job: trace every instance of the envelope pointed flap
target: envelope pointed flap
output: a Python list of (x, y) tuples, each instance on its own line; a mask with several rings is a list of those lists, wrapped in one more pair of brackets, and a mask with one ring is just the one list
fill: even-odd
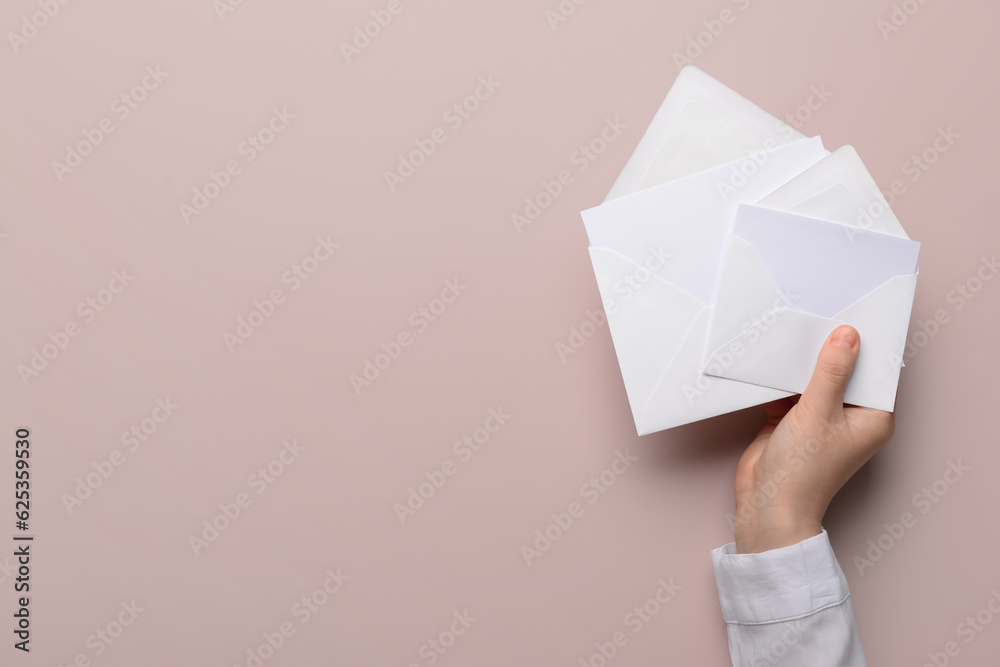
[(650, 164), (639, 182), (637, 190), (641, 190), (736, 160), (765, 149), (764, 142), (750, 134), (727, 118), (715, 112), (697, 100), (691, 100), (683, 104), (673, 125), (664, 137), (658, 151), (658, 158)]
[(802, 140), (804, 136), (693, 65), (688, 65), (681, 70), (634, 152), (609, 193), (606, 202), (670, 180), (683, 177), (739, 158), (766, 147), (766, 142), (770, 141), (779, 146)]
[(853, 147), (844, 145), (757, 203), (758, 206), (882, 233), (903, 238), (908, 237), (880, 190)]
[(796, 296), (795, 309), (823, 317), (832, 317), (894, 277), (915, 274), (920, 243), (883, 234), (846, 228), (839, 225), (753, 206), (741, 206), (736, 216), (733, 234), (747, 241), (757, 253), (781, 291)]
[(611, 249), (591, 247), (590, 254), (619, 363), (634, 416), (638, 418), (639, 412), (659, 378), (668, 366), (698, 313), (707, 308), (706, 304), (683, 290), (651, 274), (638, 264)]
[(870, 319), (874, 321), (878, 318), (887, 318), (897, 315), (902, 315), (901, 321), (895, 324), (905, 333), (908, 329), (909, 316), (914, 298), (917, 280), (917, 275), (898, 276), (890, 279), (860, 300), (849, 306), (836, 315), (837, 319), (866, 321)]
[(741, 331), (757, 322), (778, 307), (789, 304), (788, 298), (782, 294), (767, 268), (749, 242), (731, 234), (727, 241), (711, 325), (705, 350), (706, 364), (716, 352), (736, 337)]
[(704, 341), (711, 318), (711, 308), (707, 308), (698, 314), (669, 366), (662, 375), (648, 398), (636, 423), (640, 435), (646, 434), (773, 401), (791, 395), (784, 391), (703, 375), (700, 362)]

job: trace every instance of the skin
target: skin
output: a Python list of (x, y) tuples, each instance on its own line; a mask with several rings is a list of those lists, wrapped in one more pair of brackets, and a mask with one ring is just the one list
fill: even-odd
[(793, 545), (821, 533), (822, 520), (832, 498), (842, 487), (894, 434), (894, 414), (882, 411), (843, 404), (844, 392), (860, 352), (860, 336), (853, 327), (843, 326), (834, 331), (822, 347), (812, 379), (801, 397), (783, 399), (766, 405), (767, 422), (739, 460), (735, 477), (737, 519), (734, 526), (737, 553), (756, 553)]

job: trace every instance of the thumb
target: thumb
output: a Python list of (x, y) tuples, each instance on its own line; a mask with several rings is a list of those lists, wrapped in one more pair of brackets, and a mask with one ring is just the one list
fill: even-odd
[(840, 326), (832, 333), (821, 350), (813, 376), (800, 401), (805, 404), (809, 412), (818, 416), (829, 419), (843, 413), (843, 402), (845, 390), (855, 366), (860, 350), (860, 334), (851, 326)]

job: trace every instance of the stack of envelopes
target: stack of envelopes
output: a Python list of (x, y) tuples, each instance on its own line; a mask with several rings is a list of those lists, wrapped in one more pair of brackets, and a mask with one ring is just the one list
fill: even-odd
[(590, 253), (638, 434), (647, 434), (801, 393), (811, 377), (819, 351), (830, 333), (841, 324), (853, 325), (862, 336), (861, 354), (844, 396), (846, 403), (893, 411), (917, 277), (919, 244), (910, 240), (853, 148), (847, 145), (830, 154), (819, 139), (804, 136), (691, 65), (680, 75), (604, 203), (582, 213), (590, 244)]

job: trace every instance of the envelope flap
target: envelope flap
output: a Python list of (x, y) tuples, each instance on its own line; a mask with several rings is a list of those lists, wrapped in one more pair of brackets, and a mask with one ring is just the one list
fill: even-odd
[(853, 147), (844, 145), (757, 203), (757, 206), (841, 224), (904, 238), (908, 237), (873, 179)]
[(656, 185), (738, 159), (765, 148), (769, 139), (779, 146), (802, 140), (804, 136), (696, 67), (689, 65), (682, 69), (635, 150), (605, 200), (609, 201)]
[(755, 406), (789, 396), (788, 392), (722, 378), (702, 375), (700, 362), (703, 344), (711, 318), (711, 308), (706, 308), (698, 314), (680, 345), (670, 365), (659, 379), (636, 421), (640, 435)]
[(642, 271), (642, 266), (610, 249), (591, 247), (590, 254), (632, 411), (637, 420), (655, 385), (670, 364), (695, 318), (707, 305), (675, 285)]
[(714, 111), (696, 99), (682, 103), (673, 125), (663, 138), (658, 150), (658, 158), (649, 165), (638, 182), (637, 190), (641, 190), (736, 160), (765, 149), (764, 142), (746, 131), (726, 117)]
[(840, 225), (752, 206), (741, 206), (736, 216), (733, 233), (751, 245), (771, 274), (778, 289), (796, 297), (795, 309), (824, 317), (832, 317), (892, 278), (901, 275), (913, 275), (916, 271), (920, 243), (887, 235), (846, 228)]

